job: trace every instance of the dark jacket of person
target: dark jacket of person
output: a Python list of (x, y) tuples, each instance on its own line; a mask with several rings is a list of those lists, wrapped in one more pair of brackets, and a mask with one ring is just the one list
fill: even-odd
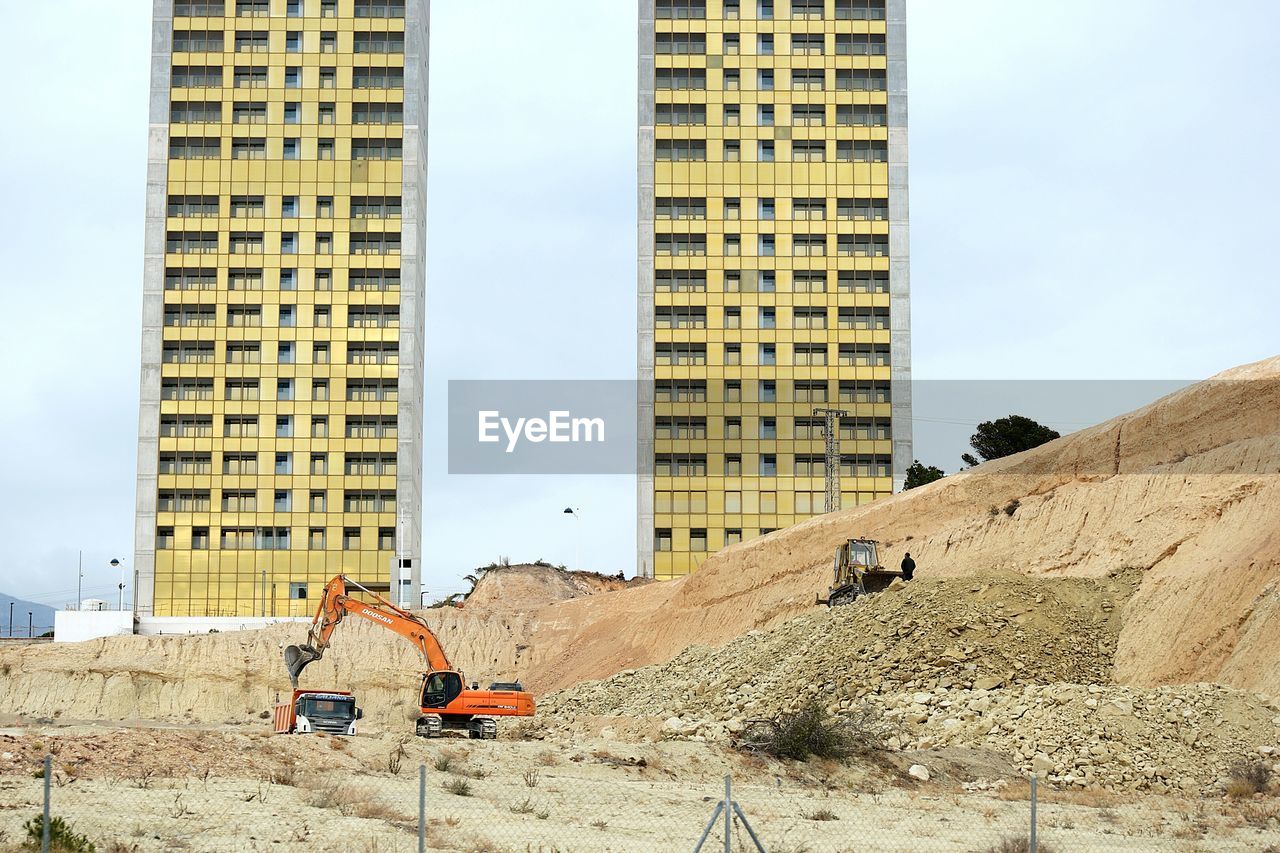
[(914, 560), (908, 555), (902, 560), (901, 569), (904, 580), (908, 581), (912, 579), (916, 564)]

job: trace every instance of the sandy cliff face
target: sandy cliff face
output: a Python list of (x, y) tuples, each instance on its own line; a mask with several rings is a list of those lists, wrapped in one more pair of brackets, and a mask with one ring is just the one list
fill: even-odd
[[(882, 541), (884, 562), (895, 565), (907, 549), (917, 558), (920, 578), (1011, 572), (1023, 575), (1102, 577), (1121, 569), (1135, 570), (1138, 587), (1122, 610), (1113, 672), (1116, 682), (1140, 685), (1206, 680), (1280, 694), (1280, 391), (1280, 357), (1225, 373), (1128, 415), (1038, 448), (857, 509), (826, 515), (711, 556), (698, 573), (681, 581), (613, 589), (617, 584), (528, 567), (489, 574), (463, 610), (433, 609), (427, 616), (455, 664), (477, 680), (518, 677), (538, 694), (674, 657), (691, 644), (721, 645), (754, 628), (770, 627), (814, 609), (814, 594), (827, 586), (833, 549), (845, 538), (862, 534)], [(0, 650), (0, 711), (69, 717), (234, 719), (267, 707), (275, 692), (287, 689), (280, 648), (303, 634), (298, 626), (188, 638), (118, 638), (87, 643)], [(374, 720), (396, 718), (411, 700), (421, 663), (407, 644), (366, 624), (343, 625), (330, 654), (307, 671), (306, 684), (356, 689)]]

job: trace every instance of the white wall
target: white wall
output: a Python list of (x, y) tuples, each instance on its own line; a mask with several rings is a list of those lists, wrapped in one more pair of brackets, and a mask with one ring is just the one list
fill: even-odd
[(76, 642), (110, 636), (134, 634), (133, 614), (129, 611), (60, 610), (55, 612), (54, 637), (55, 642)]
[(221, 633), (247, 630), (256, 630), (278, 623), (310, 622), (312, 617), (165, 617), (143, 616), (138, 618), (137, 633), (141, 635), (204, 634), (214, 630)]

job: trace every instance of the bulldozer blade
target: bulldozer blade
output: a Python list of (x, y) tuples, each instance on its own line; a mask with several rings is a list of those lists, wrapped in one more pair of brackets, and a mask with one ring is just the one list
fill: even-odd
[(320, 657), (319, 653), (311, 646), (303, 645), (289, 645), (284, 650), (284, 660), (286, 668), (289, 674), (292, 686), (296, 689), (300, 675), (307, 665)]

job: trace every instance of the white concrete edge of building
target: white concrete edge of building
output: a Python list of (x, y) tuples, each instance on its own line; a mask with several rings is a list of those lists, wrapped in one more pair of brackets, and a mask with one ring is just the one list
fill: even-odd
[(60, 610), (55, 612), (54, 643), (79, 642), (107, 637), (137, 635), (144, 636), (193, 635), (258, 630), (280, 623), (309, 623), (312, 617), (170, 617), (136, 616), (131, 611), (109, 610)]

